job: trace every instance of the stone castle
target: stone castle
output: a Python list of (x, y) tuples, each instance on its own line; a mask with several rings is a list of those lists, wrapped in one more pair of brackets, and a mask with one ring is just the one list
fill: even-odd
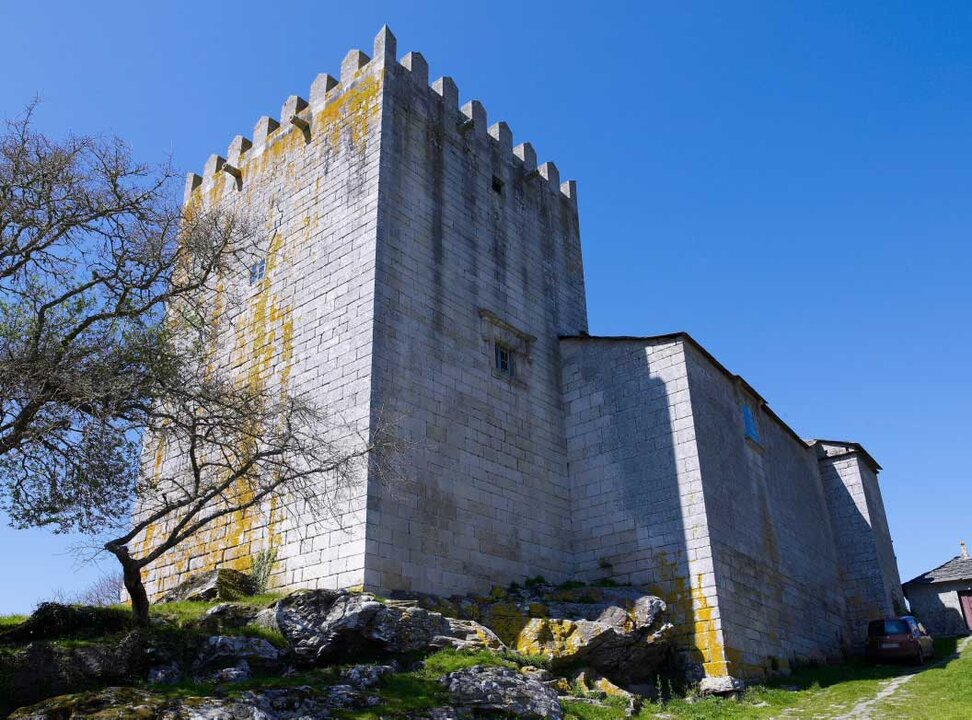
[[(227, 349), (252, 379), (294, 387), (367, 432), (383, 417), (393, 418), (406, 445), (403, 482), (393, 489), (364, 476), (338, 523), (283, 512), (276, 505), (237, 515), (156, 563), (146, 581), (154, 597), (194, 572), (219, 565), (247, 569), (254, 553), (272, 546), (276, 551), (275, 587), (362, 587), (381, 593), (405, 590), (442, 594), (467, 593), (540, 575), (550, 582), (604, 580), (641, 585), (668, 601), (682, 652), (709, 676), (759, 677), (798, 660), (831, 658), (861, 639), (867, 620), (893, 613), (903, 599), (873, 458), (856, 442), (803, 440), (774, 413), (759, 394), (685, 333), (644, 337), (599, 337), (588, 334), (576, 187), (525, 143), (516, 145), (505, 122), (489, 124), (484, 106), (474, 99), (459, 108), (459, 89), (448, 76), (429, 84), (427, 61), (417, 52), (397, 59), (395, 37), (384, 27), (375, 40), (373, 56), (352, 49), (341, 64), (340, 78), (318, 75), (307, 100), (291, 95), (277, 119), (260, 117), (251, 140), (240, 136), (186, 183), (186, 204), (247, 212), (265, 227), (265, 258), (235, 281), (243, 297)], [(156, 464), (174, 461), (159, 449)]]

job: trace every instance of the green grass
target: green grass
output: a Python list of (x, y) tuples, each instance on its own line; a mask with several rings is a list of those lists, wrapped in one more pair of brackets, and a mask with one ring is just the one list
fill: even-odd
[[(942, 665), (929, 668), (916, 676), (891, 696), (875, 706), (874, 716), (894, 720), (910, 720), (929, 717), (929, 709), (934, 709), (934, 717), (943, 720), (965, 720), (972, 716), (972, 641), (968, 641), (960, 657)], [(949, 654), (949, 646), (936, 642), (936, 656)], [(950, 639), (953, 646), (958, 643), (954, 639)]]
[(289, 647), (289, 643), (283, 635), (278, 631), (255, 625), (250, 624), (237, 631), (229, 631), (229, 634), (236, 634), (250, 637), (261, 638), (266, 640), (279, 649), (285, 649)]
[(411, 711), (431, 708), (448, 704), (449, 698), (442, 685), (438, 684), (438, 679), (451, 672), (479, 665), (499, 666), (515, 669), (518, 664), (490, 651), (463, 651), (451, 649), (443, 649), (427, 657), (421, 670), (386, 676), (375, 693), (382, 699), (381, 704), (367, 710), (343, 711), (337, 715), (346, 720), (378, 720), (383, 717), (398, 716)]
[(4, 615), (0, 616), (0, 632), (14, 627), (26, 620), (28, 616), (26, 615), (12, 614), (14, 615)]
[[(840, 716), (862, 701), (872, 698), (892, 679), (915, 672), (914, 668), (904, 664), (872, 665), (862, 661), (852, 661), (842, 665), (801, 668), (789, 676), (767, 684), (751, 686), (739, 699), (704, 698), (671, 700), (667, 702), (646, 703), (637, 717), (641, 719), (664, 717), (673, 720), (756, 720), (780, 717), (782, 713), (791, 719), (827, 718)], [(892, 720), (923, 720), (929, 717), (945, 720), (963, 720), (972, 717), (972, 640), (959, 658), (948, 660), (941, 666), (930, 668), (918, 674), (888, 698), (871, 709), (871, 717)], [(625, 715), (623, 708), (617, 705), (597, 706), (568, 700), (564, 703), (566, 720), (621, 720)], [(955, 651), (957, 641), (947, 638), (936, 640), (936, 656), (944, 659)]]

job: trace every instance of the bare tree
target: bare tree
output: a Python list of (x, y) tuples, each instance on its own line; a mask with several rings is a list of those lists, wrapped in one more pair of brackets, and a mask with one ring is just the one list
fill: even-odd
[[(274, 498), (285, 508), (301, 502), (317, 517), (333, 516), (366, 465), (376, 470), (382, 458), (395, 453), (394, 443), (381, 430), (359, 435), (350, 424), (337, 422), (288, 386), (238, 377), (219, 349), (224, 325), (218, 319), (224, 279), (238, 277), (253, 257), (255, 237), (244, 220), (218, 212), (182, 211), (169, 200), (172, 171), (135, 164), (121, 141), (74, 138), (58, 143), (32, 131), (29, 112), (0, 136), (0, 501), (17, 527), (43, 526), (94, 534), (116, 529), (103, 547), (118, 559), (137, 623), (148, 623), (149, 604), (141, 571), (161, 555), (232, 513), (249, 511)], [(169, 461), (162, 472), (142, 472), (141, 441), (152, 447), (164, 446)], [(137, 496), (139, 509), (135, 521), (120, 528)]]
[[(148, 621), (148, 601), (141, 577), (142, 570), (166, 552), (229, 515), (248, 511), (274, 499), (279, 507), (301, 504), (311, 517), (336, 519), (343, 501), (362, 476), (366, 467), (394, 445), (379, 434), (372, 436), (354, 433), (346, 423), (335, 423), (311, 403), (288, 395), (286, 391), (230, 381), (202, 366), (197, 376), (184, 378), (182, 393), (172, 393), (153, 414), (149, 432), (153, 443), (163, 443), (168, 456), (179, 459), (164, 474), (143, 473), (137, 492), (141, 501), (139, 515), (128, 530), (105, 544), (105, 548), (116, 556), (124, 568), (124, 581), (138, 622)], [(151, 541), (145, 540), (144, 532), (152, 526)], [(132, 549), (141, 534), (137, 556)]]
[(214, 213), (185, 216), (170, 199), (174, 174), (168, 166), (152, 167), (135, 162), (121, 140), (72, 137), (58, 143), (32, 130), (32, 105), (20, 120), (9, 122), (0, 138), (0, 502), (17, 526), (53, 525), (59, 530), (91, 531), (127, 512), (138, 475), (138, 430), (147, 424), (147, 410), (172, 382), (183, 359), (164, 321), (165, 306), (178, 298), (187, 315), (248, 247), (247, 230), (235, 219)]
[(123, 579), (121, 574), (115, 573), (109, 573), (101, 576), (76, 595), (75, 603), (90, 606), (110, 606), (118, 603), (121, 596), (121, 591), (123, 587)]

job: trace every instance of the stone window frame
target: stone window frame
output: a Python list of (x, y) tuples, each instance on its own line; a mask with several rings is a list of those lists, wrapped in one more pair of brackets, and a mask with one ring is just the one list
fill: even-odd
[[(483, 349), (493, 377), (503, 380), (513, 386), (524, 387), (528, 384), (532, 362), (532, 348), (537, 338), (502, 319), (495, 313), (485, 308), (479, 308)], [(498, 368), (497, 358), (498, 351), (501, 347), (510, 352), (511, 372), (504, 371)]]

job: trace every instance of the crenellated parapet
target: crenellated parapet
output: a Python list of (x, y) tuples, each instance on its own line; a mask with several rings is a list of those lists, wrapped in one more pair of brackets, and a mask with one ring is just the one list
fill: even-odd
[(289, 96), (282, 105), (278, 118), (261, 116), (253, 128), (252, 139), (238, 134), (230, 143), (225, 156), (212, 154), (206, 163), (202, 175), (190, 173), (186, 179), (184, 199), (186, 203), (198, 188), (211, 185), (221, 176), (238, 190), (242, 190), (247, 180), (246, 163), (264, 152), (266, 148), (293, 133), (302, 134), (305, 145), (311, 143), (316, 132), (327, 131), (314, 122), (330, 104), (336, 103), (363, 78), (394, 67), (403, 69), (406, 77), (438, 98), (443, 105), (442, 120), (450, 126), (443, 130), (470, 136), (479, 142), (493, 144), (492, 150), (516, 165), (523, 183), (544, 183), (549, 190), (566, 198), (576, 207), (577, 193), (575, 180), (561, 183), (558, 169), (552, 161), (537, 165), (537, 156), (532, 144), (525, 142), (514, 146), (512, 131), (507, 123), (501, 121), (488, 125), (486, 109), (479, 100), (470, 100), (459, 108), (459, 90), (453, 79), (445, 75), (429, 84), (429, 64), (420, 52), (410, 52), (396, 61), (397, 43), (394, 34), (384, 25), (375, 38), (371, 57), (359, 49), (351, 49), (341, 62), (339, 78), (323, 72), (310, 85), (308, 99), (295, 95)]

